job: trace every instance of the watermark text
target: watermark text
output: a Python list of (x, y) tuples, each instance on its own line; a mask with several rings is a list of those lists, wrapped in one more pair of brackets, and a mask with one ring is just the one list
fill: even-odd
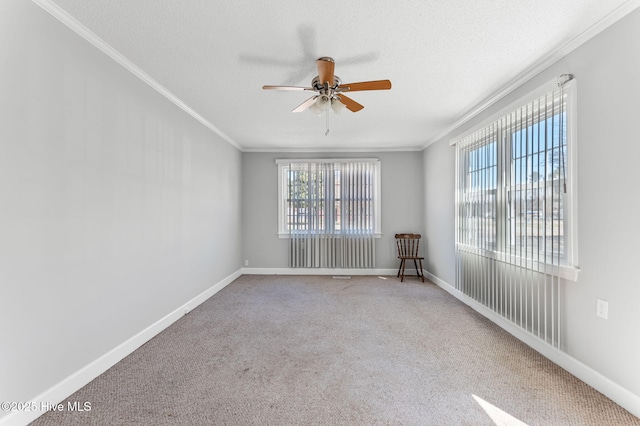
[(14, 402), (4, 401), (0, 403), (0, 411), (11, 412), (17, 412), (36, 411), (40, 412), (49, 411), (85, 412), (91, 411), (92, 406), (91, 402), (85, 401), (68, 401), (57, 403), (43, 401), (39, 402)]

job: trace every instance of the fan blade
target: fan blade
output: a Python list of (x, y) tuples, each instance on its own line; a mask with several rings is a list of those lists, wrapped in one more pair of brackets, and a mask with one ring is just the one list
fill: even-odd
[(332, 58), (326, 57), (320, 57), (316, 62), (318, 70), (318, 76), (321, 84), (323, 85), (328, 81), (329, 86), (333, 86), (334, 82), (334, 74), (335, 64)]
[(315, 89), (310, 87), (290, 86), (284, 86), (268, 85), (264, 85), (262, 88), (265, 90), (277, 90), (298, 91), (315, 91)]
[(314, 96), (306, 100), (298, 106), (291, 111), (295, 113), (300, 112), (301, 112), (309, 108), (315, 101), (317, 97), (318, 96)]
[(390, 80), (377, 80), (375, 81), (361, 82), (342, 84), (337, 87), (343, 91), (356, 91), (379, 90), (386, 90), (391, 89), (391, 84)]
[(353, 112), (356, 112), (361, 110), (365, 107), (364, 106), (351, 99), (347, 97), (341, 93), (339, 96), (340, 100), (346, 107), (348, 109)]

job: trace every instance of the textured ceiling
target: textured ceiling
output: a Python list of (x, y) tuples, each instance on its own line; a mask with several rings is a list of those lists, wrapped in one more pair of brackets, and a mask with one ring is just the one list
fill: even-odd
[[(243, 150), (402, 150), (423, 148), (466, 113), (597, 24), (635, 8), (636, 0), (405, 0), (367, 0), (307, 2), (288, 0), (37, 0), (41, 4), (57, 5), (174, 95)], [(390, 78), (394, 87), (389, 91), (356, 92), (349, 96), (366, 107), (360, 113), (329, 114), (330, 133), (325, 137), (327, 118), (307, 112), (295, 114), (289, 111), (310, 96), (310, 92), (262, 91), (262, 84), (309, 85), (316, 72), (315, 58), (328, 55), (336, 60), (336, 73), (345, 83)]]

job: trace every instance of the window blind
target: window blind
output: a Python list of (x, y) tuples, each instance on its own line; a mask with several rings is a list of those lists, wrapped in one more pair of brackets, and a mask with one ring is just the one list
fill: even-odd
[(567, 186), (570, 176), (570, 95), (568, 79), (564, 77), (556, 88), (532, 99), (456, 142), (457, 158), (456, 225), (456, 285), (457, 289), (537, 337), (554, 346), (560, 347), (561, 293), (559, 283), (565, 269), (574, 267), (570, 210), (574, 208)]
[(354, 268), (375, 267), (375, 236), (378, 220), (377, 216), (379, 160), (335, 161), (320, 161), (308, 160), (287, 163), (282, 169), (286, 194), (283, 207), (284, 224), (289, 234), (289, 263), (291, 267)]

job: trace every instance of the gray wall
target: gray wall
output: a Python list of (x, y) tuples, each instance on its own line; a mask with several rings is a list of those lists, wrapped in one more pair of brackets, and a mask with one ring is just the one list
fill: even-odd
[(241, 153), (210, 131), (31, 2), (20, 0), (1, 0), (0, 5), (0, 217), (0, 346), (0, 401), (30, 401), (241, 268)]
[(243, 157), (244, 178), (242, 187), (244, 208), (243, 221), (244, 236), (243, 237), (244, 259), (249, 260), (249, 268), (287, 268), (287, 240), (277, 238), (277, 167), (275, 160), (279, 158), (311, 158), (374, 157), (381, 159), (382, 237), (376, 241), (376, 269), (397, 268), (395, 241), (393, 237), (395, 233), (413, 231), (421, 233), (423, 229), (424, 205), (422, 166), (422, 157), (420, 153), (414, 152), (342, 153), (254, 153), (244, 152)]
[(427, 255), (425, 260), (426, 268), (430, 273), (451, 284), (455, 284), (455, 172), (455, 148), (449, 146), (448, 141), (442, 141), (432, 145), (425, 150), (423, 158), (425, 201), (425, 234)]
[[(640, 287), (637, 276), (636, 264), (640, 258), (636, 220), (640, 211), (640, 191), (638, 187), (638, 161), (640, 154), (638, 127), (640, 92), (640, 53), (633, 41), (640, 40), (640, 10), (636, 10), (550, 67), (464, 126), (469, 128), (536, 87), (560, 74), (573, 73), (578, 83), (578, 227), (580, 273), (578, 281), (563, 283), (565, 305), (563, 311), (564, 330), (563, 349), (572, 357), (640, 397)], [(450, 284), (454, 285), (454, 149), (449, 146), (449, 140), (465, 130), (460, 129), (426, 149), (424, 155), (426, 204), (425, 211), (426, 234), (429, 238), (429, 271)], [(609, 301), (609, 320), (596, 317), (596, 297)]]

